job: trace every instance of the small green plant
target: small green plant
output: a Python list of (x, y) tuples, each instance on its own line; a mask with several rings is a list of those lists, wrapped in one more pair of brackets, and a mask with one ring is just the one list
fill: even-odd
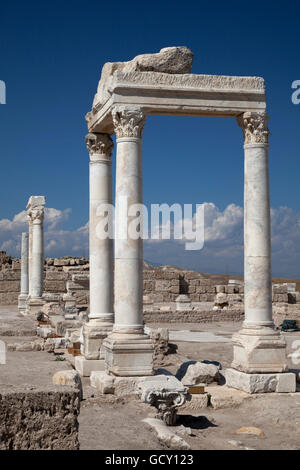
[(65, 357), (64, 357), (61, 355), (57, 355), (55, 359), (55, 361), (65, 361)]
[(213, 408), (214, 408), (214, 407), (211, 402), (211, 396), (212, 398), (211, 394), (209, 394), (207, 395), (208, 399), (208, 403), (207, 406)]

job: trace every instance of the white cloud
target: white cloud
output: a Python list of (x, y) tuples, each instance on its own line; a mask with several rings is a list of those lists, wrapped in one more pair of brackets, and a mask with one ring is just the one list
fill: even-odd
[[(50, 257), (67, 255), (82, 256), (88, 256), (88, 223), (84, 226), (72, 231), (63, 229), (62, 226), (68, 219), (72, 209), (61, 210), (53, 208), (45, 208), (44, 234), (45, 244), (45, 255)], [(0, 220), (0, 250), (3, 250), (13, 256), (19, 256), (21, 248), (20, 243), (21, 237), (21, 233), (28, 231), (28, 225), (26, 211), (22, 211), (14, 216), (12, 220), (6, 219)]]
[[(156, 240), (154, 244), (153, 240), (144, 240), (144, 258), (148, 261), (163, 264), (172, 264), (205, 272), (232, 273), (243, 273), (243, 209), (235, 204), (230, 204), (222, 211), (214, 203), (204, 203), (205, 209), (205, 241), (204, 248), (199, 251), (185, 251), (185, 240)], [(271, 210), (272, 232), (272, 255), (273, 275), (285, 277), (300, 278), (300, 213), (288, 207), (282, 207)], [(88, 255), (88, 223), (74, 230), (67, 230), (64, 226), (70, 215), (71, 209), (60, 210), (53, 208), (45, 208), (45, 256), (59, 256), (72, 255), (77, 256)], [(0, 250), (4, 250), (14, 256), (19, 256), (21, 233), (28, 230), (26, 212), (22, 211), (14, 216), (11, 220), (7, 219), (0, 220)], [(195, 214), (193, 219), (185, 218), (186, 227), (190, 229), (194, 228)], [(171, 234), (174, 228), (171, 223)], [(166, 226), (164, 230), (170, 228)]]

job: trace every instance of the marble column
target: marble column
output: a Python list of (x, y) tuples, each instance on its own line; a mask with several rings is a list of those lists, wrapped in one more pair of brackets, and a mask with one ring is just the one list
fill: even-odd
[[(86, 143), (90, 156), (90, 206), (89, 229), (90, 288), (90, 309), (89, 320), (84, 326), (82, 332), (83, 342), (82, 351), (85, 356), (76, 358), (76, 368), (83, 376), (89, 376), (92, 370), (104, 369), (104, 355), (101, 348), (103, 340), (112, 330), (114, 317), (113, 312), (113, 236), (112, 185), (111, 158), (114, 143), (108, 134), (90, 134), (86, 135)], [(102, 360), (102, 366), (98, 360)]]
[(269, 117), (263, 113), (246, 112), (238, 118), (238, 122), (244, 133), (245, 170), (244, 181), (244, 271), (245, 293), (245, 319), (242, 330), (237, 334), (233, 336), (234, 354), (232, 368), (247, 373), (272, 373), (283, 372), (287, 371), (286, 354), (286, 344), (279, 332), (275, 330), (272, 315), (272, 288), (271, 265), (270, 205), (268, 159), (268, 149), (269, 131), (267, 126)]
[(21, 240), (21, 277), (20, 294), (18, 297), (18, 308), (20, 313), (25, 314), (26, 312), (26, 301), (28, 296), (29, 288), (28, 264), (29, 237), (29, 235), (27, 232), (23, 232)]
[(27, 309), (28, 313), (34, 314), (39, 312), (44, 303), (42, 296), (43, 292), (44, 264), (44, 241), (43, 226), (44, 216), (45, 196), (31, 196), (27, 206), (27, 213), (29, 221), (29, 225), (30, 229), (29, 234), (29, 294), (27, 302)]
[(141, 236), (136, 236), (130, 232), (131, 222), (136, 219), (141, 210), (142, 198), (142, 132), (145, 124), (146, 116), (140, 108), (117, 106), (112, 109), (112, 116), (117, 139), (116, 174), (116, 210), (115, 221), (116, 225), (115, 240), (115, 321), (113, 331), (104, 342), (107, 372), (113, 375), (122, 376), (136, 376), (151, 375), (153, 371), (153, 346), (149, 336), (144, 333), (143, 314), (143, 241)]

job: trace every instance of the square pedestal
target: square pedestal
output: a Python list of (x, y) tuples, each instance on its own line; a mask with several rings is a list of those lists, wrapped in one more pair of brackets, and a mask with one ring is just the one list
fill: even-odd
[(241, 390), (249, 394), (277, 392), (278, 393), (292, 393), (296, 392), (296, 375), (293, 373), (263, 374), (250, 374), (235, 370), (236, 369), (227, 369), (225, 372), (226, 386)]
[(142, 377), (119, 377), (110, 375), (105, 371), (92, 371), (90, 378), (90, 382), (91, 386), (95, 388), (103, 394), (114, 394), (117, 396), (123, 396), (134, 395), (136, 394), (137, 386)]
[(27, 307), (26, 312), (31, 315), (35, 315), (39, 313), (42, 309), (43, 306), (45, 302), (42, 298), (29, 298), (27, 301)]
[(288, 368), (286, 357), (286, 343), (284, 337), (278, 332), (271, 328), (245, 328), (233, 335), (233, 357), (232, 368), (246, 373), (255, 374), (270, 374), (287, 372)]
[(112, 330), (113, 326), (111, 323), (98, 322), (94, 320), (92, 320), (87, 323), (85, 323), (82, 330), (83, 342), (83, 346), (82, 351), (86, 359), (93, 360), (104, 359), (104, 354), (102, 346), (103, 341)]
[(88, 360), (83, 356), (76, 356), (75, 359), (75, 368), (78, 373), (83, 377), (90, 377), (91, 373), (94, 371), (104, 371), (105, 369), (105, 361), (103, 360)]
[(103, 341), (103, 345), (105, 352), (106, 371), (109, 373), (116, 376), (128, 377), (153, 375), (153, 358), (154, 346), (149, 336), (142, 334), (130, 334), (112, 333)]
[(21, 314), (26, 315), (26, 311), (27, 303), (28, 294), (20, 294), (18, 297), (18, 309)]

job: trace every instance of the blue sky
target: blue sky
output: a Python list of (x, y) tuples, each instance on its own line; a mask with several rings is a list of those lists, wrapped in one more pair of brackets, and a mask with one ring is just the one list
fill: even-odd
[[(299, 189), (300, 107), (291, 103), (292, 81), (300, 79), (299, 50), (300, 5), (292, 1), (228, 2), (177, 1), (123, 2), (117, 0), (113, 2), (54, 1), (47, 3), (18, 1), (0, 7), (0, 79), (5, 81), (7, 88), (7, 105), (0, 105), (0, 144), (1, 166), (0, 205), (0, 246), (15, 255), (19, 249), (17, 242), (21, 226), (7, 223), (24, 210), (28, 197), (33, 194), (46, 194), (48, 208), (56, 209), (57, 222), (46, 245), (48, 255), (68, 254), (87, 253), (87, 239), (77, 240), (74, 246), (57, 241), (63, 232), (69, 239), (88, 222), (88, 154), (83, 140), (87, 130), (84, 116), (90, 109), (103, 64), (108, 61), (126, 61), (141, 53), (156, 52), (166, 46), (187, 45), (195, 54), (192, 73), (264, 76), (266, 82), (271, 134), (270, 163), (271, 203), (274, 212), (273, 232), (274, 238), (273, 272), (277, 275), (300, 277), (300, 193)], [(207, 272), (242, 272), (241, 225), (239, 208), (243, 207), (243, 161), (242, 134), (234, 119), (188, 118), (151, 116), (147, 120), (143, 141), (144, 203), (208, 203), (216, 206), (215, 217), (219, 224), (226, 216), (231, 218), (216, 242), (208, 241), (202, 253), (187, 255), (174, 245), (145, 246), (145, 257), (151, 261), (189, 266)], [(238, 209), (225, 212), (232, 205)]]

